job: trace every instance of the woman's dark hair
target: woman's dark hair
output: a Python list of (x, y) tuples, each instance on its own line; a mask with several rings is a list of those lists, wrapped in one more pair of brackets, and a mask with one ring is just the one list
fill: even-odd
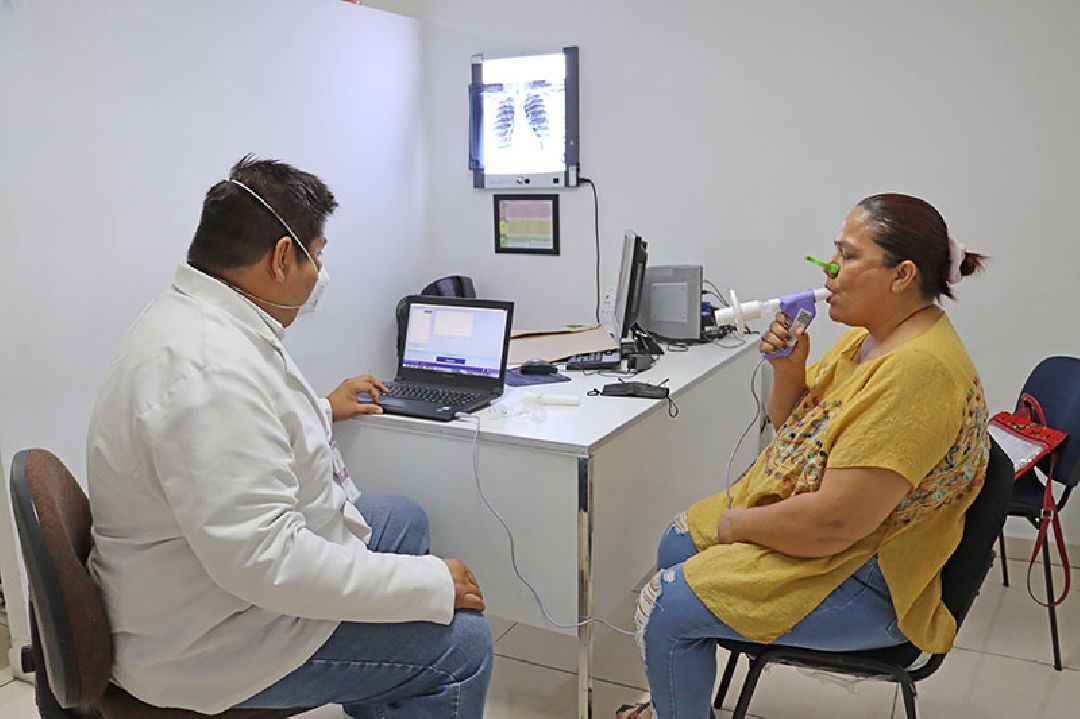
[[(945, 221), (933, 206), (921, 199), (903, 194), (889, 193), (870, 196), (859, 202), (858, 206), (866, 212), (865, 220), (871, 227), (875, 243), (883, 249), (886, 266), (893, 267), (908, 259), (917, 265), (921, 292), (924, 298), (935, 300), (942, 296), (955, 298), (948, 280), (950, 268), (950, 239)], [(960, 265), (960, 275), (968, 276), (982, 269), (987, 256), (967, 251)]]
[[(223, 180), (211, 187), (204, 200), (200, 221), (188, 251), (188, 264), (205, 271), (221, 270), (251, 265), (265, 255), (280, 238), (289, 234), (276, 217), (245, 190), (234, 183)], [(264, 199), (289, 226), (306, 250), (313, 239), (323, 236), (326, 219), (338, 205), (325, 183), (316, 176), (275, 160), (260, 160), (249, 154), (232, 167), (228, 178), (241, 182)], [(307, 256), (294, 247), (299, 262), (307, 262)]]

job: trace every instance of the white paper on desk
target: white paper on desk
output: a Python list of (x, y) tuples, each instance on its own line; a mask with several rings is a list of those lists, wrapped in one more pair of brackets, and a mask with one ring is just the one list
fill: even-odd
[(576, 354), (606, 351), (618, 348), (618, 344), (614, 341), (608, 332), (601, 327), (597, 326), (585, 329), (577, 329), (539, 333), (533, 332), (513, 337), (510, 342), (508, 363), (518, 364), (530, 359), (541, 359), (552, 361), (569, 357)]

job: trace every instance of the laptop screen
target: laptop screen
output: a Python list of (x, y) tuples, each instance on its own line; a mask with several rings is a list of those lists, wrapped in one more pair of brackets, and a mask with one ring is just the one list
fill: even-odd
[(507, 310), (463, 305), (451, 306), (413, 301), (410, 305), (401, 368), (499, 379), (501, 374), (504, 345), (509, 317)]

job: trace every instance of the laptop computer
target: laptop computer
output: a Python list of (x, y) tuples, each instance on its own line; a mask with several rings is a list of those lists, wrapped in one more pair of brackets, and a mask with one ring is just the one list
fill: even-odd
[(404, 341), (395, 378), (379, 401), (384, 412), (444, 421), (453, 420), (458, 412), (470, 412), (485, 406), (503, 393), (513, 312), (513, 302), (429, 296), (412, 296), (407, 298), (406, 326)]

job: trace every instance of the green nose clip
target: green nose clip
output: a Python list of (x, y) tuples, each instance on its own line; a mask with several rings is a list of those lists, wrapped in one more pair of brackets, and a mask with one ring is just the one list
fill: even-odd
[(838, 263), (827, 263), (819, 260), (807, 254), (804, 259), (819, 266), (831, 275), (837, 275), (840, 270)]

